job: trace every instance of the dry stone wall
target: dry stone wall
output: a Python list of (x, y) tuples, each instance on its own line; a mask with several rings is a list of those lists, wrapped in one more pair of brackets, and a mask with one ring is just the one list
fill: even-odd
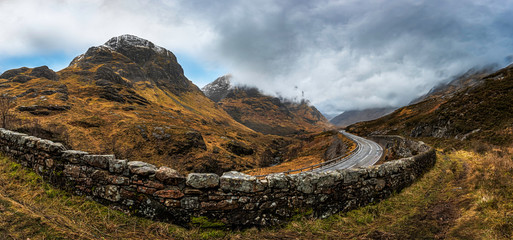
[(54, 185), (80, 195), (90, 196), (96, 201), (147, 217), (185, 225), (196, 218), (201, 217), (233, 227), (262, 226), (271, 226), (283, 223), (299, 212), (305, 212), (321, 219), (335, 213), (356, 208), (385, 198), (409, 185), (436, 162), (436, 152), (425, 144), (411, 141), (398, 137), (380, 137), (382, 143), (400, 143), (417, 155), (366, 168), (351, 169), (312, 173), (307, 172), (294, 175), (274, 174), (261, 179), (237, 172), (226, 172), (221, 176), (209, 173), (192, 173), (185, 176), (165, 166), (159, 167), (143, 162), (116, 159), (114, 155), (93, 155), (86, 152), (65, 149), (62, 144), (11, 131), (0, 129), (0, 148), (3, 153), (14, 159), (22, 165), (33, 170)]

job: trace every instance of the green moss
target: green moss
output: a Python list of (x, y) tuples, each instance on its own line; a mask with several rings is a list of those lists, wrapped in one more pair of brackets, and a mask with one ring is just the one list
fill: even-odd
[(220, 228), (225, 226), (225, 224), (219, 221), (207, 219), (209, 218), (202, 216), (199, 217), (191, 217), (191, 224), (198, 227), (203, 228)]
[(200, 234), (201, 239), (205, 239), (220, 238), (224, 238), (227, 234), (227, 232), (220, 230), (210, 229), (210, 230), (202, 232)]
[(63, 176), (63, 171), (54, 171), (55, 176), (59, 177)]
[(310, 218), (313, 214), (313, 209), (311, 208), (308, 208), (304, 209), (296, 209), (294, 210), (294, 214), (291, 220), (295, 221), (299, 221), (301, 220)]

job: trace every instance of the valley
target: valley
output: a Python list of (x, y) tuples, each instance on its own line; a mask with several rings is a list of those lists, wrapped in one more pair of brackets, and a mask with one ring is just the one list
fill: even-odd
[[(380, 108), (346, 112), (334, 120), (348, 132), (341, 132), (304, 98), (298, 102), (267, 95), (255, 87), (232, 84), (230, 75), (222, 76), (200, 89), (187, 78), (173, 53), (147, 40), (131, 35), (115, 37), (75, 58), (66, 68), (56, 72), (45, 66), (7, 70), (0, 77), (0, 91), (6, 111), (2, 123), (5, 128), (62, 143), (64, 148), (86, 151), (92, 156), (114, 154), (113, 161), (142, 161), (150, 164), (128, 168), (127, 185), (114, 186), (101, 178), (92, 180), (109, 185), (87, 189), (94, 197), (79, 196), (60, 189), (5, 155), (0, 157), (0, 234), (11, 239), (96, 239), (100, 238), (113, 239), (302, 239), (319, 237), (329, 239), (508, 239), (513, 237), (510, 177), (512, 173), (513, 107), (513, 68), (472, 70), (434, 88), (427, 94), (398, 109)], [(118, 189), (137, 192), (127, 200), (156, 199), (155, 203), (191, 214), (186, 228), (171, 223), (148, 220), (115, 204)], [(43, 165), (50, 169), (67, 166), (66, 171), (54, 172), (50, 176), (96, 176), (99, 170), (108, 179), (118, 173), (107, 166), (100, 170), (88, 161), (84, 169), (66, 163), (61, 166), (45, 159)], [(168, 166), (180, 173), (178, 184), (165, 186), (145, 171), (162, 171), (160, 166)], [(215, 216), (248, 216), (264, 212), (268, 218), (256, 216), (246, 229), (231, 228), (234, 219), (216, 219)], [(339, 157), (344, 160), (314, 169), (308, 168)], [(303, 168), (311, 170), (299, 175), (280, 173)], [(427, 159), (436, 151), (436, 162), (432, 168)], [(265, 219), (276, 220), (277, 227), (256, 227), (270, 225)], [(101, 199), (109, 207), (91, 200)], [(347, 200), (347, 208), (336, 205)], [(6, 148), (16, 154), (25, 151)], [(81, 169), (70, 174), (67, 169)], [(287, 210), (274, 211), (277, 206)], [(431, 151), (425, 143), (436, 148)], [(211, 214), (207, 218), (199, 213)], [(270, 218), (273, 213), (280, 217)]]
[(104, 45), (91, 48), (85, 53), (77, 57), (63, 70), (55, 72), (47, 67), (13, 69), (5, 72), (0, 76), (0, 93), (17, 101), (7, 128), (63, 143), (68, 147), (98, 154), (114, 154), (118, 157), (146, 161), (153, 164), (169, 166), (182, 172), (213, 172), (220, 173), (231, 170), (241, 171), (283, 162), (291, 162), (302, 157), (323, 161), (334, 156), (325, 152), (331, 144), (342, 144), (344, 149), (350, 149), (352, 142), (341, 135), (335, 138), (330, 133), (318, 134), (331, 128), (328, 122), (316, 109), (305, 102), (299, 103), (288, 102), (261, 94), (258, 89), (234, 88), (219, 104), (206, 97), (201, 90), (185, 77), (173, 53), (146, 40), (129, 34), (109, 39)]

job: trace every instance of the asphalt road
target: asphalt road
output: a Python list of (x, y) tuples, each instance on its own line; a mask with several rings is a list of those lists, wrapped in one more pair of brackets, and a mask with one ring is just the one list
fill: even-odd
[(383, 153), (382, 147), (378, 144), (370, 140), (348, 133), (344, 131), (340, 132), (345, 135), (345, 136), (353, 140), (357, 143), (359, 147), (356, 153), (349, 157), (340, 161), (327, 165), (311, 170), (313, 172), (320, 172), (330, 170), (343, 169), (357, 167), (362, 167), (374, 165), (381, 157)]

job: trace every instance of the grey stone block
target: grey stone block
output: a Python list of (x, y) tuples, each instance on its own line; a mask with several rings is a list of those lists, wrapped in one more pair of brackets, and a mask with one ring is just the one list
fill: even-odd
[(213, 173), (191, 173), (187, 175), (186, 184), (191, 187), (198, 188), (211, 188), (218, 187), (219, 185), (220, 179), (218, 175)]

